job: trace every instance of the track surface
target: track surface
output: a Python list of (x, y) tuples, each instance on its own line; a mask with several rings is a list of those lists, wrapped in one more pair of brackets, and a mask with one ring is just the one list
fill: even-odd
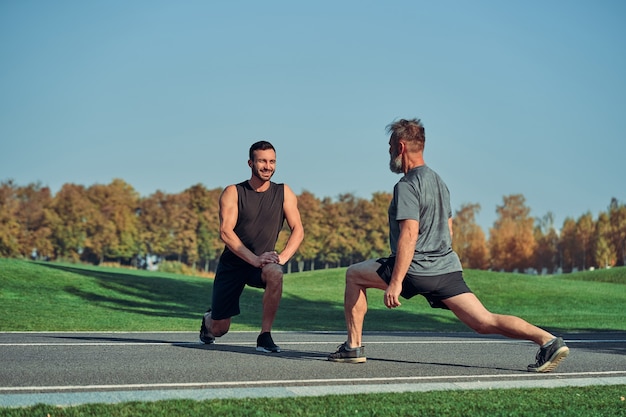
[(525, 371), (537, 350), (533, 343), (467, 333), (365, 333), (364, 340), (368, 360), (363, 364), (343, 364), (326, 361), (326, 356), (345, 340), (345, 334), (332, 332), (275, 332), (272, 336), (283, 352), (271, 354), (255, 352), (256, 332), (231, 332), (212, 345), (199, 344), (196, 332), (122, 333), (0, 333), (0, 407), (26, 406), (41, 403), (64, 405), (100, 402), (143, 401), (177, 398), (206, 399), (219, 398), (272, 397), (387, 392), (524, 387), (550, 387), (576, 385), (626, 384), (626, 333), (579, 333), (563, 335), (571, 353), (552, 374), (536, 374)]

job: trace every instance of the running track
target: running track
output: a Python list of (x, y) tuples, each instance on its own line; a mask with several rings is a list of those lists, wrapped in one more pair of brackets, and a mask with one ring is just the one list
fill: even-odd
[(122, 333), (50, 333), (10, 332), (0, 334), (0, 407), (18, 407), (43, 403), (63, 406), (99, 402), (149, 401), (179, 398), (202, 399), (256, 397), (282, 397), (362, 393), (415, 391), (626, 384), (626, 332), (565, 334), (564, 339), (572, 351), (554, 373), (538, 374), (526, 372), (526, 365), (534, 361), (536, 347), (533, 343), (468, 333), (365, 333), (364, 338), (368, 360), (363, 364), (345, 364), (328, 362), (325, 356), (345, 340), (345, 334), (336, 332), (274, 332), (274, 339), (283, 351), (277, 355), (255, 352), (256, 332), (232, 332), (219, 339), (216, 345), (199, 344), (196, 332)]

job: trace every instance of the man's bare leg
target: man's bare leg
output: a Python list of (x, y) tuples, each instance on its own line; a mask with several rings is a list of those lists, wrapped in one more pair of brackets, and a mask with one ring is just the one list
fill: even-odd
[(457, 317), (469, 327), (478, 333), (483, 334), (498, 334), (510, 338), (516, 339), (529, 340), (541, 346), (555, 338), (552, 334), (538, 327), (533, 325), (518, 317), (509, 315), (494, 314), (487, 310), (476, 296), (472, 293), (464, 293), (445, 300), (443, 301)]
[(267, 332), (271, 332), (272, 327), (277, 313), (282, 295), (283, 283), (283, 273), (282, 266), (278, 264), (267, 264), (263, 269), (262, 278), (266, 285), (263, 297), (263, 307), (261, 327), (261, 333)]
[(348, 347), (353, 348), (362, 346), (362, 333), (364, 318), (367, 311), (367, 297), (366, 290), (369, 288), (387, 289), (387, 285), (376, 272), (380, 265), (376, 260), (370, 260), (355, 264), (349, 267), (346, 273), (346, 280), (344, 298), (344, 311), (348, 336)]

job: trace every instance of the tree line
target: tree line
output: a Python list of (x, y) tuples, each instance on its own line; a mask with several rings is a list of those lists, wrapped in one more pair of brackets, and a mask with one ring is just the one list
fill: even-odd
[[(176, 261), (196, 270), (213, 271), (223, 248), (219, 235), (218, 200), (223, 188), (208, 189), (200, 183), (176, 194), (158, 191), (143, 198), (128, 183), (115, 178), (110, 184), (85, 186), (67, 183), (53, 196), (49, 188), (36, 183), (18, 187), (11, 179), (0, 183), (0, 256), (70, 261), (97, 264), (112, 262), (144, 268), (147, 259)], [(453, 249), (458, 253), (465, 268), (516, 271), (534, 270), (542, 274), (625, 265), (626, 259), (626, 206), (613, 198), (607, 209), (595, 218), (589, 212), (576, 219), (568, 217), (557, 231), (551, 212), (540, 218), (532, 218), (522, 194), (503, 196), (503, 204), (496, 208), (497, 217), (487, 236), (474, 220), (482, 207), (478, 204), (466, 204), (456, 211), (454, 219)], [(351, 194), (342, 194), (337, 199), (319, 198), (306, 190), (297, 197), (306, 237), (299, 250), (287, 267), (289, 272), (344, 266), (366, 259), (389, 255), (387, 209), (392, 196), (384, 192), (373, 193), (371, 199), (358, 198)], [(281, 248), (288, 236), (287, 226), (276, 247)]]

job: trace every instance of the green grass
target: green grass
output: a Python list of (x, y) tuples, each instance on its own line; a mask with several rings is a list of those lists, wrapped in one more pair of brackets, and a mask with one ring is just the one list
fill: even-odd
[[(161, 331), (197, 331), (200, 317), (210, 302), (212, 279), (152, 272), (56, 263), (38, 263), (0, 258), (0, 331)], [(241, 416), (455, 416), (460, 415), (483, 416), (499, 415), (516, 416), (626, 416), (626, 385), (613, 386), (435, 392), (312, 397), (277, 399), (242, 399), (201, 401), (179, 400), (142, 403), (94, 404), (63, 408), (46, 405), (12, 409), (0, 407), (0, 416), (193, 416), (216, 415)], [(626, 330), (623, 308), (626, 303), (626, 268), (545, 277), (471, 270), (465, 272), (467, 283), (492, 312), (516, 315), (555, 332)], [(275, 330), (345, 330), (342, 305), (345, 268), (286, 275), (283, 298), (275, 326)], [(382, 303), (382, 291), (372, 290), (369, 294), (369, 308), (364, 331), (390, 330), (455, 332), (468, 330), (448, 311), (431, 309), (421, 297), (405, 300), (399, 309), (387, 310)], [(247, 288), (241, 300), (242, 314), (233, 320), (232, 330), (259, 330), (262, 291)]]
[[(163, 273), (68, 264), (40, 263), (0, 258), (0, 331), (196, 331), (200, 317), (211, 302), (212, 279)], [(492, 312), (519, 316), (534, 324), (556, 332), (626, 330), (622, 307), (626, 304), (626, 268), (545, 277), (474, 270), (465, 271), (466, 282)], [(285, 276), (284, 294), (274, 328), (278, 330), (302, 330), (306, 331), (345, 330), (343, 311), (344, 268), (290, 274)], [(369, 290), (369, 306), (364, 331), (429, 331), (452, 332), (469, 330), (448, 311), (431, 308), (421, 296), (403, 301), (400, 309), (388, 310), (383, 304), (381, 290)], [(247, 288), (241, 300), (242, 314), (234, 318), (231, 330), (258, 330), (260, 323), (261, 290)]]
[(11, 409), (0, 409), (0, 416), (13, 417), (49, 416), (56, 417), (160, 416), (164, 417), (179, 416), (227, 416), (232, 417), (255, 416), (259, 417), (274, 416), (379, 416), (391, 417), (404, 416), (564, 416), (599, 416), (597, 417), (626, 416), (626, 384), (613, 386), (573, 387), (546, 389), (485, 390), (475, 391), (448, 391), (416, 393), (352, 395), (317, 397), (303, 397), (280, 399), (236, 399), (203, 401), (173, 400), (143, 403), (133, 402), (109, 405), (101, 404), (92, 404), (63, 408), (45, 405)]

